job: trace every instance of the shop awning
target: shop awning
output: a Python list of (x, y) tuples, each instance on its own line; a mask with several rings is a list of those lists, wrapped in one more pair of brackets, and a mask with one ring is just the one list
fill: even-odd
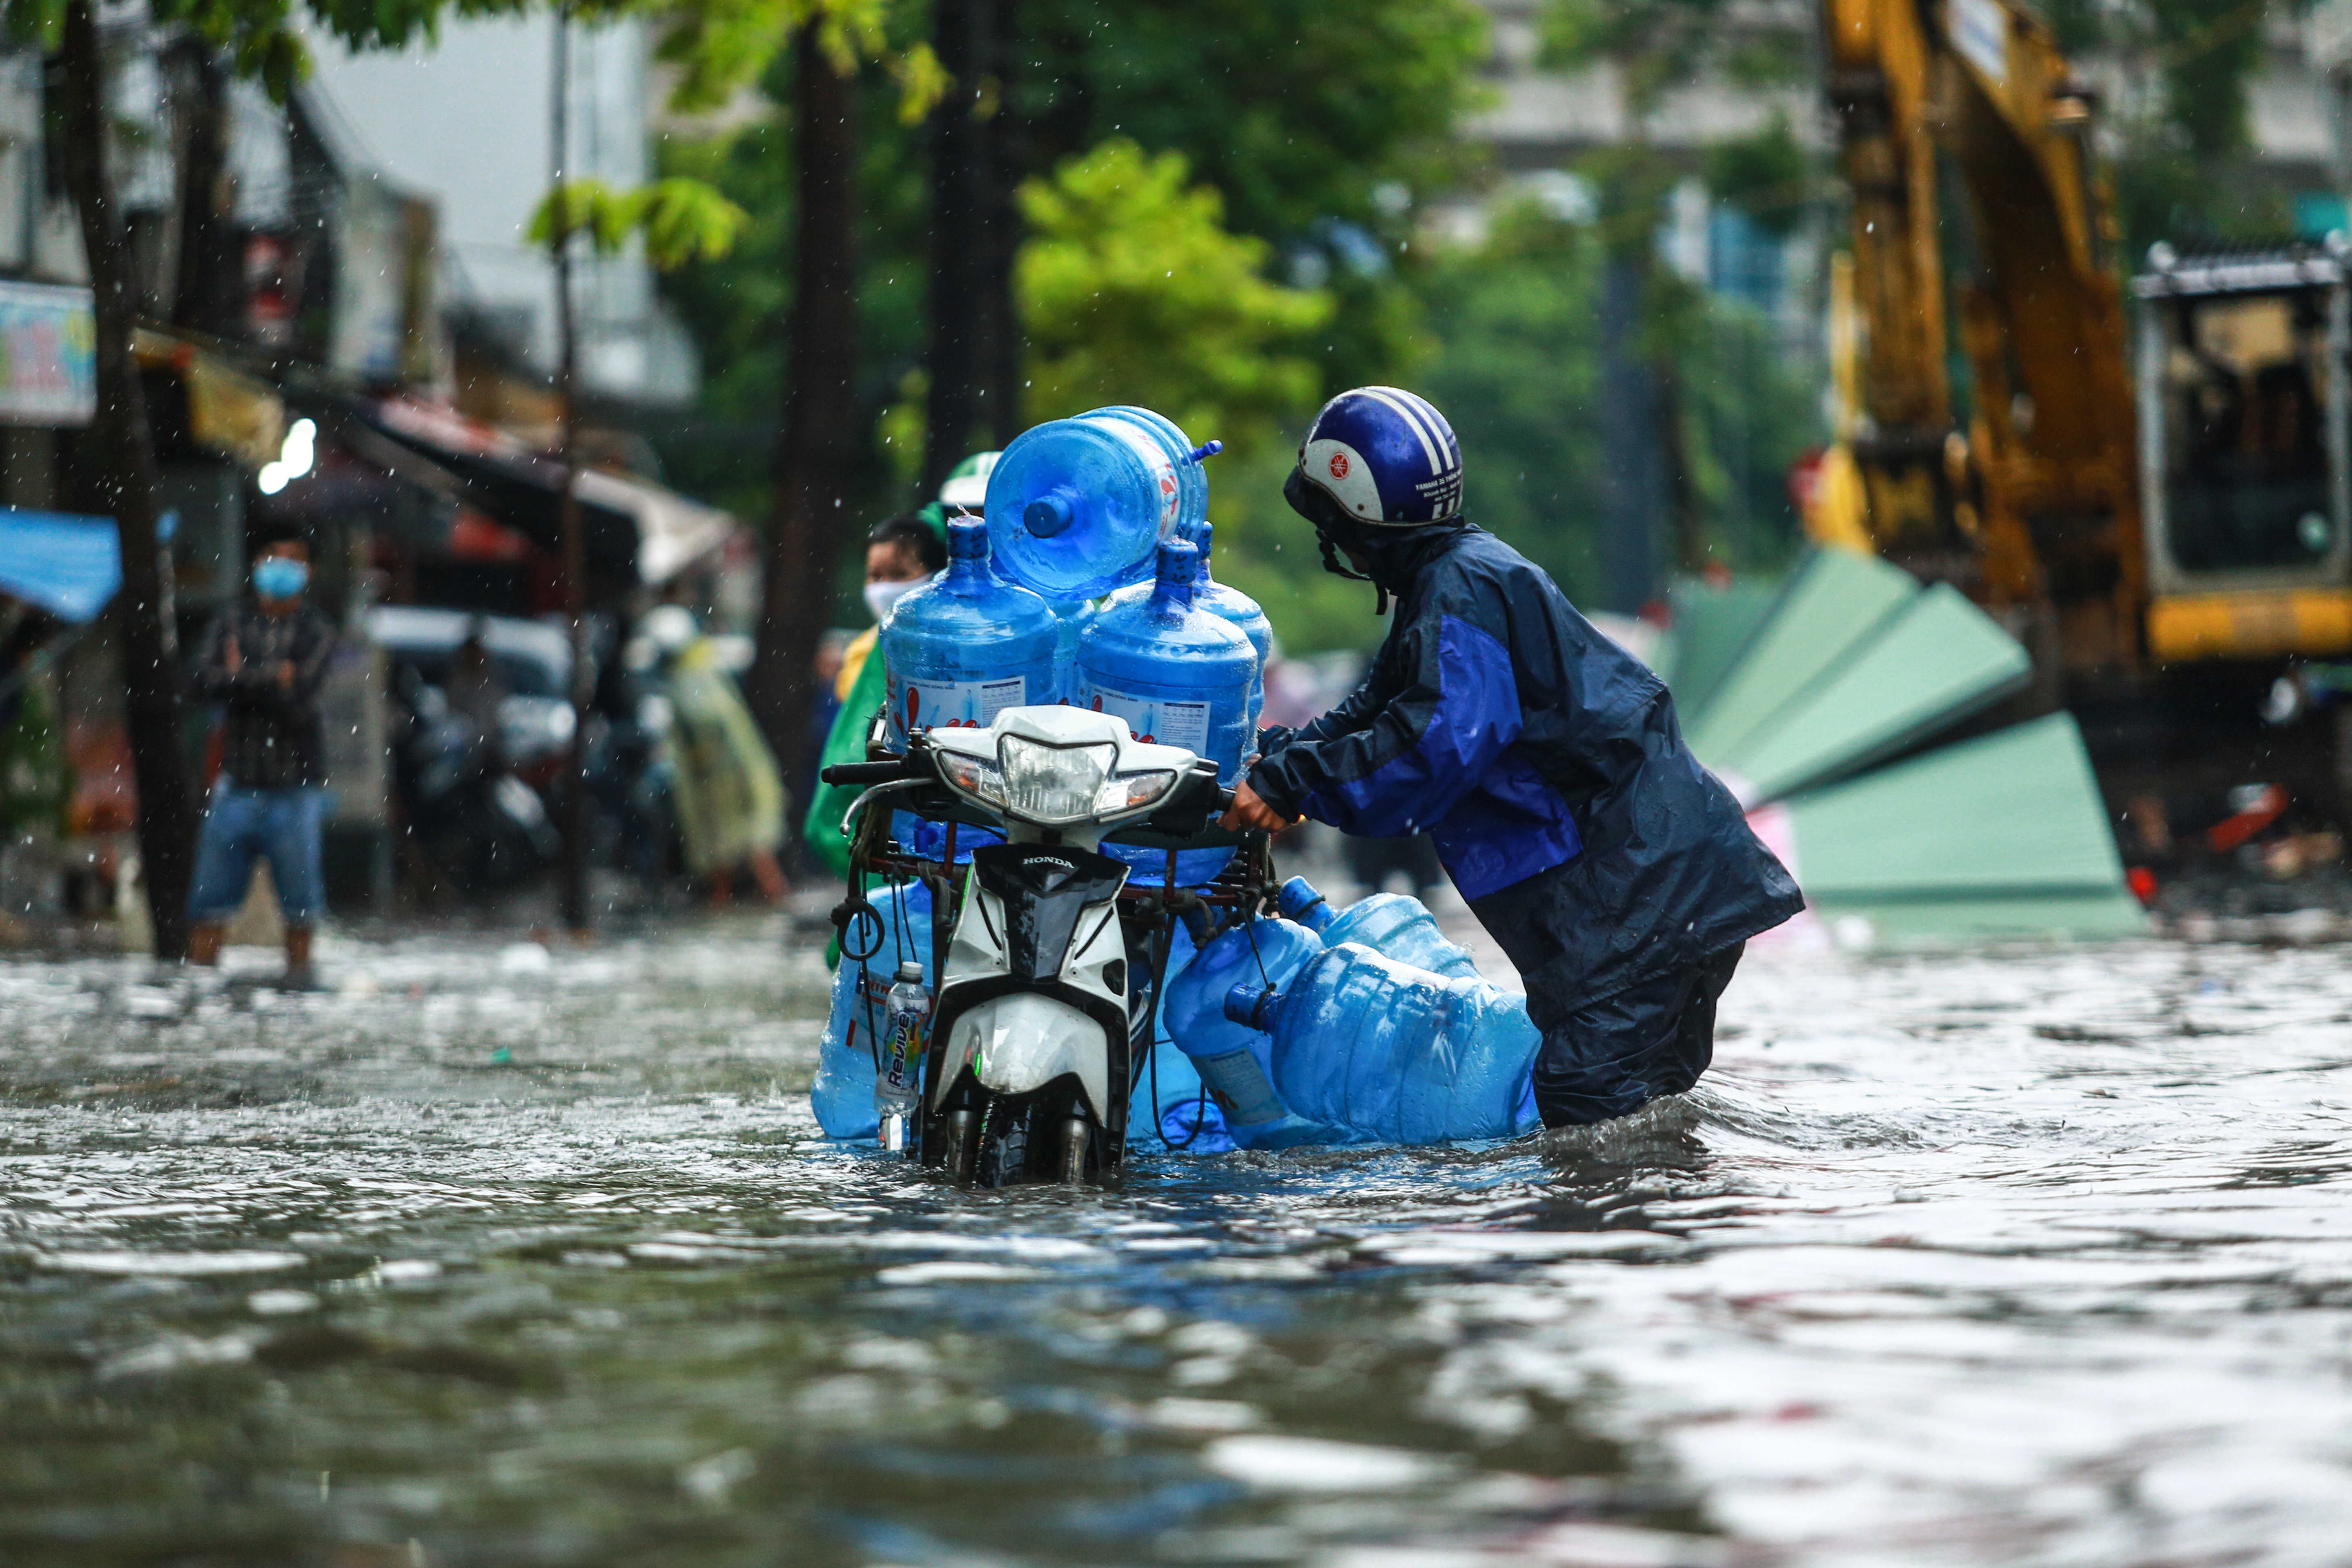
[[(89, 622), (112, 599), (121, 584), (121, 550), (116, 522), (110, 518), (0, 508), (0, 592), (37, 605), (62, 620), (78, 625)], [(173, 519), (166, 517), (162, 532), (168, 539)]]
[(144, 327), (134, 331), (134, 354), (142, 369), (171, 369), (186, 390), (191, 436), (200, 445), (236, 458), (256, 469), (278, 458), (286, 438), (286, 421), (283, 399), (269, 384), (236, 369), (189, 342)]
[[(464, 483), (473, 504), (550, 549), (560, 546), (562, 465), (514, 438), (447, 410), (404, 399), (386, 399), (367, 407), (367, 423), (391, 438), (424, 454)], [(583, 468), (574, 482), (591, 563), (608, 571), (626, 571), (646, 584), (665, 582), (719, 546), (737, 526), (732, 516), (644, 480)]]

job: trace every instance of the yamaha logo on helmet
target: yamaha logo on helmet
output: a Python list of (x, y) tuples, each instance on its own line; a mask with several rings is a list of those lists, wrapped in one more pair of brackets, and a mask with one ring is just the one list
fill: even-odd
[(1335, 396), (1318, 414), (1300, 447), (1299, 476), (1326, 493), (1351, 516), (1369, 522), (1407, 527), (1450, 521), (1459, 513), (1464, 468), (1458, 440), (1444, 416), (1423, 398), (1398, 387), (1365, 386)]

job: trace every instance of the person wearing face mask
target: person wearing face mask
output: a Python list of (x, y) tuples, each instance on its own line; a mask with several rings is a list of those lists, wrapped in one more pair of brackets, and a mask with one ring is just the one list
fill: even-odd
[[(946, 565), (946, 531), (940, 503), (887, 519), (872, 531), (867, 547), (863, 600), (876, 623), (845, 647), (835, 685), (841, 706), (823, 751), (822, 765), (866, 760), (866, 732), (887, 690), (882, 660), (875, 655), (880, 627), (902, 595), (929, 580)], [(802, 837), (815, 858), (836, 877), (846, 877), (849, 845), (839, 830), (842, 817), (856, 791), (821, 784), (813, 790)]]
[(197, 660), (194, 683), (198, 699), (222, 705), (222, 761), (200, 835), (189, 904), (191, 960), (207, 965), (217, 963), (226, 921), (243, 903), (257, 858), (268, 861), (285, 929), (288, 986), (306, 989), (315, 984), (311, 963), (312, 933), (324, 903), (320, 850), (325, 772), (318, 699), (337, 639), (333, 626), (304, 599), (310, 578), (309, 548), (299, 535), (289, 532), (268, 538), (260, 544), (251, 574), (254, 596), (226, 610), (210, 628)]

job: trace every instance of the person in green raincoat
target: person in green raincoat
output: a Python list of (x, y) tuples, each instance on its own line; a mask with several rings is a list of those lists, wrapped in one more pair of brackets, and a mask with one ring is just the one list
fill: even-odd
[(789, 891), (775, 856), (784, 840), (787, 798), (773, 756), (711, 639), (704, 635), (690, 610), (666, 604), (648, 612), (639, 623), (639, 634), (653, 650), (671, 710), (667, 742), (672, 762), (672, 799), (688, 872), (704, 884), (714, 907), (730, 902), (732, 874), (748, 867), (765, 899), (777, 902)]
[[(842, 703), (823, 751), (821, 766), (866, 761), (866, 737), (875, 712), (882, 706), (887, 688), (884, 666), (877, 650), (878, 632), (899, 596), (929, 580), (946, 565), (946, 515), (951, 511), (980, 512), (984, 502), (987, 479), (998, 454), (986, 451), (963, 460), (949, 477), (937, 501), (916, 512), (891, 517), (875, 528), (867, 548), (865, 601), (877, 622), (846, 647), (835, 687)], [(846, 878), (849, 863), (848, 843), (840, 831), (841, 821), (857, 791), (819, 783), (814, 790), (802, 837), (814, 857), (836, 877)]]

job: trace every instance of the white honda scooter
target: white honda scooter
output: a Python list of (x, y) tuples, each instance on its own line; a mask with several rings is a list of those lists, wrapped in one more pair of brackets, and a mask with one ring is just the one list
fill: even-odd
[[(1006, 709), (986, 728), (935, 729), (914, 736), (905, 756), (825, 769), (825, 783), (870, 785), (851, 806), (843, 827), (853, 842), (853, 875), (919, 876), (931, 886), (936, 932), (952, 927), (929, 1017), (919, 1111), (908, 1152), (961, 1181), (989, 1186), (1098, 1179), (1118, 1167), (1125, 1152), (1127, 1107), (1157, 1004), (1174, 918), (1206, 931), (1210, 910), (1255, 909), (1268, 892), (1264, 833), (1225, 835), (1214, 822), (1229, 802), (1212, 764), (1182, 748), (1138, 742), (1118, 717), (1065, 706)], [(1099, 852), (1104, 839), (1168, 852), (1171, 874), (1177, 849), (1234, 846), (1242, 851), (1215, 884), (1201, 889), (1129, 889), (1129, 866)], [(887, 836), (894, 810), (951, 825), (941, 859), (916, 860)], [(957, 826), (998, 829), (1007, 841), (971, 848), (968, 871), (955, 866)], [(836, 914), (853, 959), (863, 918), (877, 915), (856, 892)]]

